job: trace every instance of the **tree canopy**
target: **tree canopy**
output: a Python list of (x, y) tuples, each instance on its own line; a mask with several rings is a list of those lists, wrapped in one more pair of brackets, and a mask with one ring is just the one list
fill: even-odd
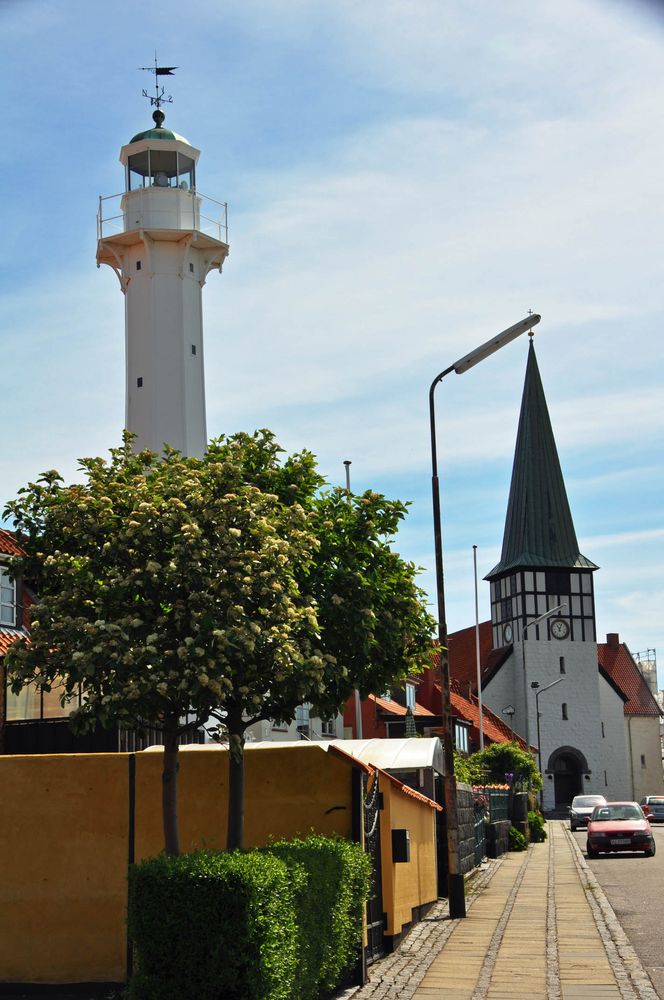
[(108, 458), (82, 459), (83, 483), (66, 486), (54, 470), (24, 488), (6, 509), (28, 553), (14, 568), (34, 585), (38, 599), (32, 610), (31, 641), (17, 641), (6, 660), (14, 691), (29, 682), (47, 690), (64, 680), (63, 698), (82, 690), (84, 699), (71, 718), (79, 729), (115, 724), (138, 728), (158, 722), (165, 730), (164, 823), (167, 850), (178, 852), (175, 795), (177, 737), (187, 728), (197, 727), (216, 713), (228, 731), (232, 762), (228, 844), (242, 846), (242, 749), (246, 727), (263, 718), (290, 722), (299, 703), (310, 702), (326, 717), (338, 710), (355, 686), (363, 692), (382, 690), (427, 660), (434, 626), (415, 580), (417, 569), (393, 551), (390, 543), (407, 506), (371, 492), (350, 498), (343, 490), (326, 490), (312, 454), (306, 451), (285, 458), (269, 430), (212, 440), (203, 459), (187, 458), (172, 450), (134, 454), (130, 435)]

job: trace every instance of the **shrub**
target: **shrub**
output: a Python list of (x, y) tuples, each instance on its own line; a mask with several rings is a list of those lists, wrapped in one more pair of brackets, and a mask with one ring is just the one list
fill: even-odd
[(534, 811), (528, 811), (528, 821), (530, 833), (530, 840), (535, 843), (547, 841), (547, 833), (545, 827), (545, 821), (541, 813)]
[(298, 872), (295, 902), (299, 932), (299, 964), (297, 974), (297, 1000), (314, 1000), (319, 994), (332, 990), (355, 965), (361, 955), (363, 914), (369, 890), (370, 860), (361, 846), (342, 839), (312, 835), (303, 840), (274, 843), (264, 850), (276, 856), (293, 872)]
[(511, 825), (509, 832), (509, 851), (522, 851), (526, 849), (526, 840), (523, 834), (515, 827)]
[(132, 1000), (181, 1000), (185, 997), (209, 1000), (295, 1000), (298, 962), (295, 896), (301, 889), (300, 874), (269, 853), (216, 853), (203, 851), (177, 857), (161, 855), (131, 867), (129, 878), (128, 930), (135, 947), (136, 969), (127, 993)]
[(364, 907), (369, 891), (370, 861), (361, 846), (344, 840), (313, 835), (304, 840), (278, 842), (257, 851), (224, 853), (205, 851), (177, 857), (162, 855), (143, 862), (130, 869), (128, 926), (136, 957), (136, 970), (128, 990), (129, 1000), (181, 1000), (186, 997), (209, 1000), (312, 1000), (334, 988), (360, 957)]

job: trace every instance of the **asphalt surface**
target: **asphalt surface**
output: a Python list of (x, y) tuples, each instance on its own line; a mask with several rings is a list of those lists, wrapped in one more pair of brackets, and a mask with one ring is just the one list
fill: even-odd
[[(655, 858), (645, 858), (643, 854), (600, 855), (598, 859), (587, 859), (588, 864), (606, 895), (631, 944), (647, 971), (660, 997), (664, 998), (664, 950), (662, 944), (662, 929), (664, 925), (664, 824), (653, 824), (657, 848)], [(586, 830), (578, 830), (573, 835), (585, 854)]]

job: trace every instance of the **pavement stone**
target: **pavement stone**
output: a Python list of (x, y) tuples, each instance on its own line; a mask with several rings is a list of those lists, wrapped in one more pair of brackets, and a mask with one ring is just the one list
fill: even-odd
[(335, 1000), (499, 1000), (524, 997), (539, 1000), (658, 1000), (658, 995), (577, 844), (562, 821), (548, 821), (548, 842), (530, 846), (524, 854), (508, 854), (485, 864), (471, 876), (466, 885), (466, 919), (450, 921), (447, 900), (440, 900), (402, 942), (397, 952), (371, 966), (368, 984), (338, 993)]

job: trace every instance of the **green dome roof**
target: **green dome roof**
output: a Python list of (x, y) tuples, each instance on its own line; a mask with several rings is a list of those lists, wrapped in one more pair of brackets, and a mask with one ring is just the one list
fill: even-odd
[(165, 128), (152, 128), (137, 134), (130, 140), (130, 144), (146, 139), (168, 141), (180, 141), (185, 143), (191, 145), (186, 138)]

